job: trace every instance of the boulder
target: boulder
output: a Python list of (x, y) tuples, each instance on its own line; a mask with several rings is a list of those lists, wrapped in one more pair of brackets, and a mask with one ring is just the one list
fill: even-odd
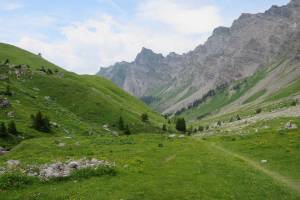
[(14, 111), (10, 111), (7, 113), (7, 117), (12, 118), (16, 117), (15, 116), (15, 112)]
[(6, 148), (0, 147), (0, 148), (0, 155), (4, 155), (5, 154), (9, 152), (5, 149)]
[(9, 169), (10, 168), (16, 167), (20, 165), (20, 161), (18, 160), (8, 160), (6, 163)]
[(7, 108), (11, 106), (11, 105), (8, 99), (3, 97), (0, 97), (0, 108)]
[(298, 128), (296, 124), (294, 124), (291, 122), (287, 122), (284, 127), (286, 128), (284, 129), (290, 129), (288, 130), (297, 129)]
[(67, 144), (63, 143), (59, 143), (58, 145), (59, 147), (63, 147)]
[(79, 165), (79, 163), (75, 161), (71, 161), (73, 162), (68, 163), (68, 167), (72, 169), (77, 169)]

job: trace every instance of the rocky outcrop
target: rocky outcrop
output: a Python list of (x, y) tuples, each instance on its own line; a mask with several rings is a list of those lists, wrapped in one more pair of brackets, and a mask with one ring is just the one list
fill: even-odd
[(264, 13), (254, 14), (243, 14), (236, 20), (235, 20), (230, 28), (224, 27), (216, 28), (213, 33), (204, 44), (197, 47), (194, 50), (182, 55), (171, 53), (165, 57), (150, 50), (144, 47), (133, 62), (124, 62), (118, 63), (108, 68), (102, 68), (98, 74), (111, 80), (130, 93), (138, 97), (149, 96), (155, 97), (156, 102), (152, 104), (155, 108), (166, 113), (171, 113), (189, 105), (196, 100), (199, 99), (209, 91), (222, 84), (248, 77), (261, 68), (276, 61), (280, 57), (298, 57), (300, 52), (299, 47), (300, 23), (300, 0), (292, 0), (288, 5), (280, 7), (274, 5)]
[(10, 101), (6, 98), (2, 96), (0, 96), (0, 109), (2, 109), (10, 107), (11, 105)]

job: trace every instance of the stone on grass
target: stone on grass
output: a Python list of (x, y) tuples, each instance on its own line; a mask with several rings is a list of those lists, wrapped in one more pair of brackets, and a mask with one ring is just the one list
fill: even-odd
[(261, 160), (261, 163), (264, 164), (268, 162), (267, 160)]
[(171, 134), (167, 137), (171, 138), (175, 138), (176, 136), (176, 134)]
[(4, 98), (0, 96), (0, 108), (7, 108), (11, 106), (11, 105), (8, 99), (6, 98)]
[(15, 116), (15, 112), (13, 111), (11, 111), (7, 113), (7, 117), (12, 118), (16, 117)]
[(63, 143), (59, 143), (58, 145), (59, 147), (63, 147), (67, 144)]
[(18, 160), (8, 160), (6, 163), (9, 169), (10, 168), (16, 167), (20, 165), (20, 161)]
[(290, 130), (295, 129), (297, 129), (298, 128), (296, 124), (291, 123), (293, 122), (288, 122), (285, 124), (285, 128)]
[(6, 148), (0, 147), (0, 148), (0, 155), (4, 155), (5, 154), (9, 152), (5, 149)]

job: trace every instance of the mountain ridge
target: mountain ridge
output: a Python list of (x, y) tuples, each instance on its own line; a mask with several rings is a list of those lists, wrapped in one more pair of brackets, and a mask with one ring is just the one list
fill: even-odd
[[(181, 55), (171, 53), (165, 57), (145, 48), (138, 54), (139, 61), (118, 63), (108, 68), (102, 68), (98, 74), (110, 79), (128, 92), (138, 97), (150, 96), (156, 98), (156, 102), (151, 104), (153, 108), (165, 113), (173, 113), (199, 99), (209, 91), (225, 83), (249, 77), (259, 69), (276, 61), (277, 57), (285, 55), (289, 57), (296, 52), (289, 52), (285, 51), (285, 44), (293, 35), (297, 35), (300, 30), (297, 22), (300, 21), (300, 0), (292, 0), (289, 4), (279, 7), (274, 5), (268, 10), (263, 13), (253, 14), (243, 13), (238, 19), (234, 21), (231, 27), (218, 27), (203, 45), (199, 45), (193, 50)], [(145, 58), (141, 62), (140, 58)], [(297, 42), (300, 39), (296, 37)]]

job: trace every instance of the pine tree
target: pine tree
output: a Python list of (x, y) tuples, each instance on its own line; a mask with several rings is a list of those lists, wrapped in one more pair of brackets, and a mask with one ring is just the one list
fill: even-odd
[(13, 135), (17, 135), (18, 133), (15, 122), (14, 121), (10, 121), (8, 125), (7, 132)]
[(8, 84), (6, 87), (6, 90), (4, 94), (8, 96), (11, 96), (12, 94), (11, 89), (10, 91), (10, 86)]
[(119, 117), (118, 126), (119, 130), (123, 131), (124, 129), (124, 122), (122, 117), (121, 116)]
[(241, 117), (238, 115), (236, 116), (237, 120), (241, 120)]
[(4, 122), (1, 122), (0, 125), (0, 137), (4, 137), (7, 136), (7, 129)]
[(163, 124), (162, 129), (163, 131), (167, 131), (167, 127), (166, 124)]
[(51, 131), (51, 127), (49, 118), (46, 116), (44, 117), (42, 113), (40, 111), (34, 116), (35, 115), (31, 115), (32, 123), (32, 127), (35, 129), (39, 131), (45, 132), (49, 132)]
[(186, 132), (186, 123), (184, 118), (178, 118), (176, 122), (176, 128), (177, 130), (182, 132)]
[(10, 63), (9, 59), (6, 59), (4, 63), (4, 65), (6, 65)]
[(124, 132), (125, 135), (131, 135), (131, 132), (128, 125), (126, 125)]
[(143, 122), (148, 122), (149, 120), (149, 118), (147, 114), (145, 113), (144, 112), (141, 116), (142, 123)]

